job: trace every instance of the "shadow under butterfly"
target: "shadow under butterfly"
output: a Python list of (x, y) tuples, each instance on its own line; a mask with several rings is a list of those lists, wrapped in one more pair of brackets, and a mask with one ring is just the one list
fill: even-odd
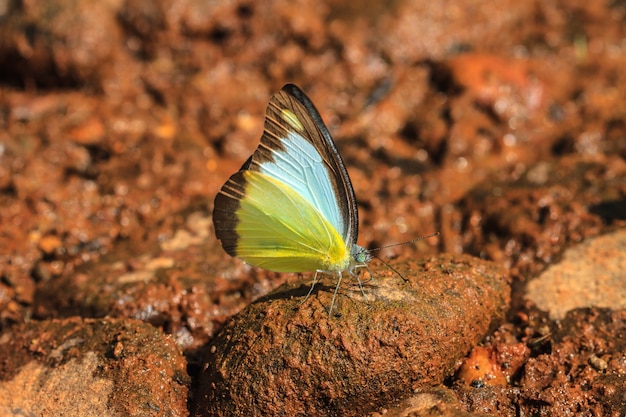
[(358, 231), (358, 213), (355, 195), (348, 173), (333, 141), (318, 112), (308, 97), (296, 85), (288, 84), (271, 97), (266, 113), (264, 132), (258, 147), (240, 169), (228, 179), (215, 198), (213, 216), (216, 235), (226, 252), (252, 265), (276, 272), (315, 272), (311, 287), (306, 297), (310, 295), (320, 273), (335, 273), (338, 279), (329, 309), (331, 315), (344, 270), (356, 278), (364, 298), (365, 294), (356, 269), (367, 266), (372, 257), (370, 251), (356, 244)]

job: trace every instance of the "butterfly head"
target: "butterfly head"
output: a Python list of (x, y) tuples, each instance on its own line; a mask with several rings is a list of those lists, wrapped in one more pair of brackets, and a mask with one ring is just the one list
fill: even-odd
[(354, 263), (358, 265), (360, 264), (364, 264), (368, 262), (372, 259), (372, 255), (371, 255), (369, 250), (363, 247), (354, 244), (351, 251), (352, 258)]

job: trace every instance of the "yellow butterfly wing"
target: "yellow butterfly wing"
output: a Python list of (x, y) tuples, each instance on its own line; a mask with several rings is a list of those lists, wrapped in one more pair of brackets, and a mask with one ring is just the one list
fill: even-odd
[(305, 198), (285, 183), (261, 172), (248, 170), (243, 170), (234, 174), (226, 183), (216, 198), (214, 216), (216, 233), (226, 251), (250, 264), (277, 272), (329, 271), (341, 271), (347, 268), (351, 261), (350, 251), (343, 239), (333, 225)]
[(279, 272), (333, 271), (352, 270), (355, 263), (362, 264), (364, 249), (357, 246), (358, 216), (354, 192), (345, 166), (330, 135), (314, 105), (298, 87), (288, 84), (271, 98), (266, 112), (265, 129), (259, 146), (238, 172), (229, 179), (216, 196), (213, 217), (216, 235), (228, 253), (256, 266)]

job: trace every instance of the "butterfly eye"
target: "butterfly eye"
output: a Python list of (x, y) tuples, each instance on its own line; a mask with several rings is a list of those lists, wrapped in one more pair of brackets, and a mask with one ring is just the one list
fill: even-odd
[(298, 131), (303, 131), (304, 129), (303, 125), (301, 123), (296, 115), (290, 110), (286, 109), (282, 109), (281, 111), (282, 119), (286, 122), (293, 128)]

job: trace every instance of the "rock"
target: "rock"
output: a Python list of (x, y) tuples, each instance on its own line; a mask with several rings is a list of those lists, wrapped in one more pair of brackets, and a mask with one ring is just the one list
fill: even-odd
[[(526, 338), (527, 349), (531, 349), (531, 353), (507, 385), (488, 384), (467, 384), (462, 379), (453, 383), (456, 394), (469, 412), (488, 412), (500, 416), (535, 416), (539, 415), (562, 416), (581, 415), (580, 410), (591, 410), (595, 416), (626, 416), (626, 404), (624, 400), (626, 381), (626, 332), (626, 310), (611, 311), (607, 309), (592, 308), (574, 310), (567, 313), (564, 319), (554, 322), (547, 321), (545, 336)], [(515, 354), (510, 348), (508, 353), (503, 349), (506, 345), (501, 342), (508, 338), (506, 329), (502, 328), (495, 332), (491, 342), (495, 342), (494, 349), (498, 353), (496, 360), (499, 365), (515, 368), (520, 364), (515, 360)], [(528, 327), (529, 336), (533, 336), (532, 327)], [(534, 321), (543, 322), (534, 317), (528, 324)]]
[(186, 407), (188, 377), (186, 371), (186, 361), (171, 337), (165, 335), (150, 325), (136, 320), (123, 320), (109, 319), (93, 320), (74, 318), (65, 320), (33, 321), (22, 324), (4, 332), (0, 338), (0, 415), (17, 413), (23, 415), (76, 416), (188, 416)]
[(452, 390), (442, 386), (438, 386), (417, 394), (402, 401), (390, 409), (385, 409), (380, 412), (372, 414), (372, 417), (473, 417), (484, 417), (493, 416), (493, 414), (473, 413), (465, 411), (455, 394)]
[(526, 294), (526, 298), (534, 303), (539, 308), (550, 313), (551, 319), (563, 319), (567, 312), (576, 308), (596, 306), (618, 310), (626, 308), (626, 229), (621, 229), (612, 233), (589, 239), (584, 242), (566, 250), (561, 261), (552, 265), (537, 278), (528, 283)]
[(454, 372), (457, 362), (503, 318), (508, 305), (510, 290), (504, 269), (492, 263), (467, 256), (444, 255), (426, 260), (394, 262), (393, 266), (406, 281), (385, 267), (371, 266), (373, 278), (364, 283), (367, 300), (363, 300), (358, 284), (342, 283), (332, 316), (328, 314), (335, 283), (335, 277), (325, 275), (316, 286), (312, 295), (303, 302), (309, 286), (288, 284), (255, 302), (231, 320), (211, 343), (195, 404), (192, 409), (196, 416), (265, 415), (330, 415), (359, 416), (375, 411), (428, 386), (437, 385)]

